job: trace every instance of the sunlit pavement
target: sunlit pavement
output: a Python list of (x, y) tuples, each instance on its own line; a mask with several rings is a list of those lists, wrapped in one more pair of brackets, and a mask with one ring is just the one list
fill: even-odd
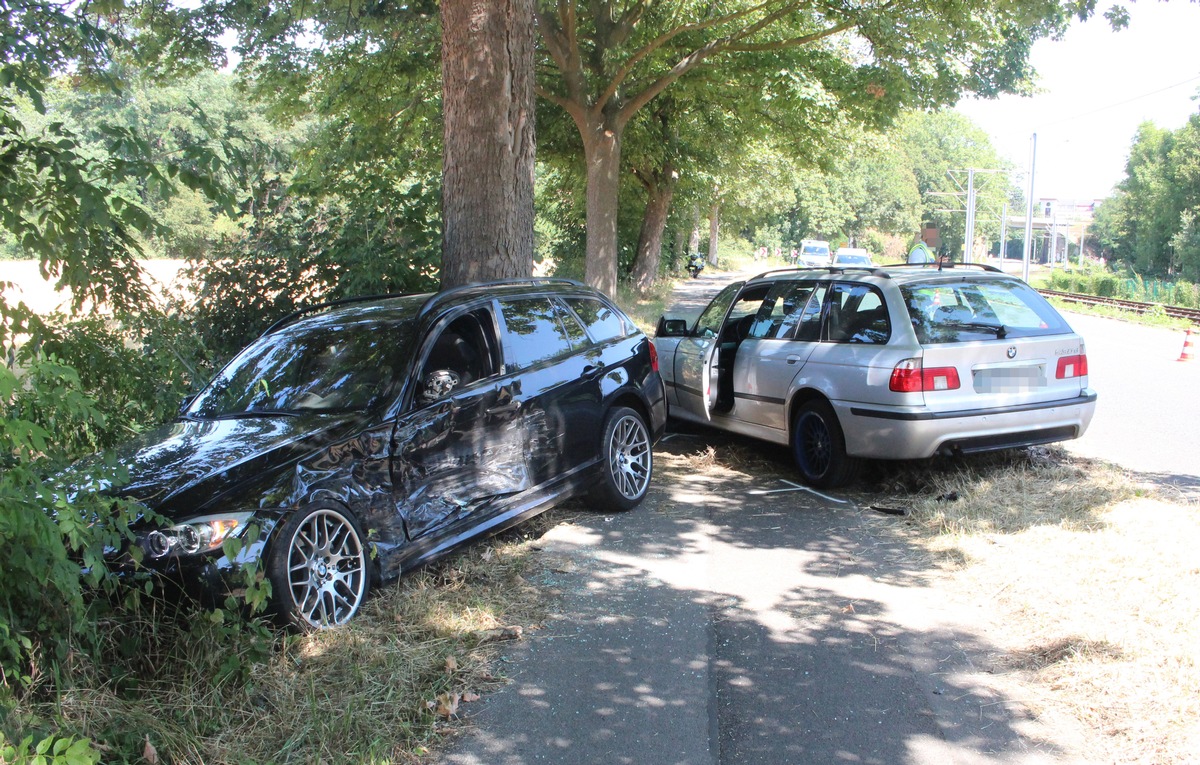
[[(1161, 487), (1168, 496), (1176, 494), (1185, 499), (1200, 501), (1200, 358), (1182, 362), (1185, 331), (1148, 327), (1113, 319), (1067, 313), (1069, 324), (1084, 337), (1089, 363), (1089, 383), (1099, 394), (1094, 420), (1083, 438), (1065, 445), (1072, 453), (1109, 461), (1135, 473), (1135, 478)], [(1192, 332), (1193, 344), (1200, 344), (1200, 333)]]

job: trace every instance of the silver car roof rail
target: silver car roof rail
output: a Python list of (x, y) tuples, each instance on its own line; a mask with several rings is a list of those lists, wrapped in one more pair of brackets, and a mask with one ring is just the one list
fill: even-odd
[(830, 266), (786, 268), (769, 270), (752, 277), (746, 281), (750, 281), (769, 276), (788, 273), (799, 273), (816, 272), (832, 274), (838, 274), (850, 272), (865, 272), (880, 278), (891, 278), (891, 274), (881, 266), (855, 266), (851, 265), (835, 266)]
[(979, 268), (985, 271), (999, 273), (1006, 273), (1001, 269), (989, 264), (979, 263), (961, 263), (947, 262), (945, 263), (933, 262), (928, 263), (898, 263), (881, 266), (883, 268), (934, 268), (939, 271), (946, 269), (951, 269), (967, 267)]

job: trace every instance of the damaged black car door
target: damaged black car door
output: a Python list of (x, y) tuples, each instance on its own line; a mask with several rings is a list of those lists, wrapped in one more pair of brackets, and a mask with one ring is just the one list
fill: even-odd
[(524, 491), (531, 485), (527, 456), (528, 432), (522, 420), (520, 403), (514, 398), (512, 377), (502, 374), (503, 366), (492, 305), (448, 317), (436, 325), (423, 345), (408, 413), (400, 419), (394, 432), (392, 470), (398, 510), (410, 541), (427, 537), (484, 508), (495, 499)]

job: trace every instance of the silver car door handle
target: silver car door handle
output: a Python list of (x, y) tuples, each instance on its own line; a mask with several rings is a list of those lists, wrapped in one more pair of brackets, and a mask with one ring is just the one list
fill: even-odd
[(800, 362), (802, 360), (800, 356), (796, 355), (788, 355), (786, 358), (786, 364), (793, 365)]

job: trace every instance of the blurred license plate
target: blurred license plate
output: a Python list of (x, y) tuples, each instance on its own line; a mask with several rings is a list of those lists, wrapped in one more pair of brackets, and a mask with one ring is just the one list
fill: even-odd
[(1035, 365), (1033, 366), (1001, 367), (973, 370), (974, 391), (981, 393), (1001, 393), (1020, 392), (1046, 387), (1045, 365)]

